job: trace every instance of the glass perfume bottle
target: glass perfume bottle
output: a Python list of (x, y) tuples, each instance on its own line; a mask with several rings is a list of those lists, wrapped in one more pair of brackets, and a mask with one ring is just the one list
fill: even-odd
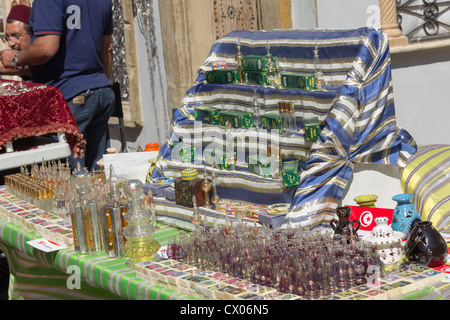
[(295, 106), (293, 102), (288, 102), (287, 105), (287, 133), (294, 133), (298, 131), (297, 128), (297, 126), (295, 114)]
[(197, 201), (195, 196), (192, 197), (193, 207), (193, 214), (191, 218), (191, 222), (194, 224), (195, 230), (198, 233), (200, 233), (201, 227), (201, 223), (203, 222), (203, 218), (201, 214), (198, 212)]
[(226, 142), (226, 154), (224, 166), (230, 170), (234, 170), (236, 164), (237, 158), (235, 150), (234, 139), (232, 132), (232, 126), (230, 122), (226, 120), (225, 128)]
[(323, 87), (325, 83), (323, 72), (322, 72), (320, 64), (319, 50), (318, 47), (317, 41), (316, 39), (316, 44), (314, 50), (313, 49), (314, 54), (314, 58), (315, 78), (316, 88), (317, 90), (321, 90), (325, 89)]
[(267, 65), (266, 64), (267, 69), (266, 74), (269, 81), (269, 86), (273, 88), (274, 86), (275, 88), (275, 80), (277, 73), (277, 69), (275, 64), (272, 59), (272, 55), (270, 52), (270, 46), (268, 42), (267, 41), (266, 48), (267, 52), (265, 56), (266, 57)]
[(92, 181), (91, 174), (84, 168), (73, 173), (73, 182), (78, 192), (78, 198), (74, 201), (72, 214), (72, 226), (77, 230), (78, 248), (78, 252), (82, 254), (91, 254), (99, 252), (102, 250), (101, 241), (102, 243), (98, 211), (92, 204), (93, 203), (90, 197), (90, 189)]
[(118, 182), (113, 172), (112, 166), (110, 166), (109, 189), (108, 201), (102, 208), (102, 213), (101, 217), (103, 232), (103, 236), (104, 248), (107, 255), (112, 258), (123, 258), (123, 247), (126, 239), (123, 235), (123, 231), (126, 226), (126, 222), (124, 217), (128, 210), (128, 203), (121, 199), (121, 193), (119, 189)]
[(205, 208), (209, 208), (211, 207), (210, 202), (210, 193), (211, 187), (212, 189), (211, 182), (208, 180), (206, 166), (204, 166), (204, 178), (202, 183), (201, 184), (201, 188), (204, 193), (205, 199), (206, 202), (204, 206)]
[(243, 81), (243, 76), (242, 59), (243, 57), (241, 49), (241, 41), (239, 36), (237, 36), (236, 39), (236, 51), (237, 49), (236, 57), (235, 57), (237, 65), (237, 69), (239, 73), (239, 80), (241, 84)]
[(279, 101), (278, 103), (279, 121), (280, 121), (279, 128), (280, 133), (287, 133), (288, 131), (288, 120), (287, 107), (287, 103), (284, 101)]
[(129, 197), (129, 209), (125, 216), (125, 219), (127, 223), (123, 233), (127, 240), (123, 249), (125, 256), (130, 258), (127, 262), (128, 267), (133, 267), (137, 263), (149, 260), (153, 258), (160, 248), (160, 244), (155, 240), (152, 237), (155, 231), (155, 228), (150, 221), (151, 217), (149, 212), (143, 208), (142, 204), (143, 190), (143, 185), (141, 181), (137, 179), (133, 179), (126, 182), (124, 186), (124, 191)]
[(144, 193), (143, 200), (143, 205), (144, 209), (145, 209), (151, 213), (151, 222), (155, 229), (158, 229), (157, 223), (156, 210), (154, 201), (153, 192), (149, 189), (145, 195)]
[(282, 151), (280, 147), (275, 144), (273, 146), (269, 145), (267, 148), (267, 155), (270, 159), (270, 173), (273, 179), (281, 179), (282, 175), (281, 170), (282, 172)]
[(256, 131), (259, 131), (261, 128), (262, 123), (261, 120), (260, 107), (258, 103), (257, 94), (256, 89), (254, 89), (253, 101), (252, 110), (253, 108), (253, 113), (252, 117), (254, 128), (255, 126)]
[(212, 184), (213, 194), (211, 198), (211, 202), (215, 207), (220, 200), (220, 198), (217, 192), (217, 184), (215, 180), (213, 180)]

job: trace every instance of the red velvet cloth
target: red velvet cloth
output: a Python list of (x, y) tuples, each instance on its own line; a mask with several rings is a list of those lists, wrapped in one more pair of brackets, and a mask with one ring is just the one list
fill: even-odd
[(0, 150), (5, 147), (8, 141), (12, 142), (17, 139), (53, 133), (62, 132), (66, 134), (66, 138), (71, 150), (77, 154), (84, 144), (83, 136), (79, 130), (75, 120), (63, 96), (58, 88), (52, 86), (20, 81), (16, 81), (0, 79)]

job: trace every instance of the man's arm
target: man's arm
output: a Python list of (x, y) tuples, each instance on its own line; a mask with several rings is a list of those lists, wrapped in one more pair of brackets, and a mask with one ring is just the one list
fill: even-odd
[[(37, 38), (28, 48), (21, 51), (20, 52), (17, 58), (17, 66), (34, 65), (39, 65), (44, 64), (50, 60), (58, 51), (60, 42), (60, 36), (56, 35), (45, 35)], [(18, 50), (6, 49), (1, 52), (1, 61), (6, 68), (12, 68), (12, 60), (17, 51)]]
[(104, 67), (104, 71), (108, 79), (110, 79), (111, 74), (112, 70), (113, 59), (112, 44), (112, 35), (107, 35), (102, 37), (102, 43), (100, 55), (100, 59)]
[(30, 76), (30, 73), (28, 67), (26, 66), (21, 67), (17, 68), (5, 68), (0, 60), (0, 75), (15, 76), (19, 76), (21, 77), (26, 76)]

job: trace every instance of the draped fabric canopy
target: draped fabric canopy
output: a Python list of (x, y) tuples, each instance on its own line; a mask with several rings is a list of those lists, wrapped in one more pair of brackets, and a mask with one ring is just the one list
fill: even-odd
[(301, 174), (301, 180), (296, 192), (290, 213), (286, 216), (288, 221), (312, 227), (321, 226), (328, 226), (329, 221), (334, 217), (335, 209), (351, 176), (354, 163), (379, 164), (389, 164), (401, 167), (405, 166), (410, 156), (416, 152), (416, 143), (409, 133), (396, 124), (388, 38), (384, 33), (373, 30), (363, 29), (360, 39), (358, 52), (343, 84), (341, 90), (334, 100), (319, 139), (310, 149), (310, 157)]
[[(403, 167), (410, 156), (416, 152), (416, 143), (409, 133), (396, 125), (388, 39), (384, 32), (366, 28), (354, 30), (285, 30), (263, 31), (234, 31), (216, 42), (204, 64), (199, 69), (198, 76), (193, 86), (186, 94), (181, 107), (174, 110), (172, 132), (169, 138), (169, 143), (161, 148), (160, 160), (154, 173), (171, 176), (178, 175), (183, 167), (202, 167), (205, 162), (202, 153), (213, 141), (206, 138), (208, 131), (220, 139), (219, 146), (224, 147), (228, 136), (238, 139), (249, 138), (245, 148), (246, 154), (261, 147), (260, 132), (255, 133), (254, 129), (228, 130), (216, 125), (196, 125), (193, 115), (196, 106), (209, 106), (224, 110), (232, 110), (254, 112), (253, 106), (256, 100), (261, 114), (278, 111), (278, 101), (290, 101), (294, 103), (298, 133), (279, 134), (273, 130), (266, 135), (270, 145), (275, 140), (282, 150), (283, 161), (300, 160), (300, 184), (293, 188), (285, 188), (275, 179), (258, 179), (247, 170), (244, 156), (242, 166), (237, 165), (234, 171), (228, 172), (223, 170), (218, 173), (219, 194), (258, 203), (288, 202), (292, 204), (285, 223), (300, 224), (312, 228), (326, 226), (332, 218), (352, 173), (354, 163), (388, 164)], [(311, 91), (236, 84), (208, 84), (205, 80), (205, 72), (211, 69), (214, 62), (226, 62), (229, 69), (237, 66), (236, 58), (238, 47), (243, 55), (276, 55), (279, 72), (299, 72), (313, 74), (320, 67), (325, 79), (324, 89)], [(168, 145), (182, 137), (197, 146), (200, 162), (182, 164), (173, 159)], [(319, 141), (313, 142), (306, 140), (304, 121), (316, 117), (322, 129)], [(314, 54), (316, 48), (321, 60), (315, 62)]]

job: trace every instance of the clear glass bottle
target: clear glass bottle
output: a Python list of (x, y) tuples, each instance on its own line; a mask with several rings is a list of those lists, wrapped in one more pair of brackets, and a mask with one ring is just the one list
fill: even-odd
[(127, 262), (128, 267), (134, 267), (135, 264), (140, 262), (147, 261), (153, 258), (160, 248), (160, 244), (152, 238), (156, 228), (151, 224), (151, 217), (149, 212), (142, 207), (142, 199), (144, 194), (143, 189), (143, 185), (141, 181), (137, 179), (133, 179), (126, 182), (124, 186), (124, 191), (129, 197), (129, 209), (125, 216), (125, 219), (127, 223), (123, 233), (127, 240), (124, 246), (124, 255), (130, 258)]
[(266, 48), (267, 52), (265, 56), (267, 61), (267, 69), (266, 74), (269, 81), (269, 86), (273, 88), (275, 87), (275, 82), (277, 74), (277, 68), (275, 64), (273, 63), (272, 59), (272, 55), (270, 52), (270, 46), (268, 42), (267, 41)]
[(239, 73), (239, 79), (240, 83), (243, 83), (243, 76), (242, 61), (243, 55), (241, 49), (241, 41), (239, 36), (237, 36), (236, 39), (236, 50), (237, 50), (235, 58), (237, 65), (237, 69)]
[(158, 229), (157, 223), (156, 210), (154, 201), (153, 192), (149, 189), (143, 197), (143, 208), (150, 212), (151, 216), (151, 222), (155, 229)]
[(323, 86), (325, 85), (325, 81), (323, 73), (321, 69), (320, 62), (319, 51), (317, 41), (316, 39), (316, 44), (314, 50), (313, 49), (314, 55), (314, 59), (315, 77), (316, 89), (319, 90), (323, 90)]
[(252, 115), (253, 125), (258, 132), (261, 128), (262, 123), (261, 120), (260, 106), (258, 105), (257, 94), (256, 89), (254, 90), (253, 101), (253, 106), (252, 104), (253, 113)]
[(108, 182), (109, 190), (108, 201), (102, 208), (101, 221), (102, 219), (103, 238), (104, 248), (107, 255), (112, 258), (124, 258), (123, 247), (126, 240), (123, 234), (123, 231), (126, 226), (126, 222), (124, 217), (128, 210), (128, 203), (120, 198), (122, 194), (119, 189), (118, 182), (113, 173), (112, 165), (110, 168), (110, 177)]
[(205, 198), (206, 202), (204, 206), (206, 208), (211, 208), (210, 201), (210, 191), (212, 188), (212, 186), (210, 180), (209, 180), (207, 175), (206, 164), (204, 167), (204, 177), (203, 181), (201, 185), (201, 188), (204, 193)]
[(282, 134), (287, 132), (287, 124), (288, 124), (286, 108), (286, 102), (284, 101), (279, 101), (278, 104), (278, 108), (280, 125), (279, 130)]
[(297, 132), (297, 126), (295, 114), (295, 106), (293, 102), (287, 102), (287, 126), (287, 133), (292, 133)]
[[(83, 169), (76, 171), (73, 176), (73, 181), (78, 193), (78, 199), (75, 199), (73, 206), (73, 211), (71, 212), (72, 218), (72, 224), (77, 235), (78, 248), (78, 252), (82, 254), (91, 254), (100, 252), (102, 248), (101, 243), (101, 234), (97, 207), (92, 205), (93, 201), (90, 197), (90, 189), (92, 181), (92, 178), (88, 170), (84, 167)], [(76, 252), (77, 250), (77, 246), (75, 246)]]

